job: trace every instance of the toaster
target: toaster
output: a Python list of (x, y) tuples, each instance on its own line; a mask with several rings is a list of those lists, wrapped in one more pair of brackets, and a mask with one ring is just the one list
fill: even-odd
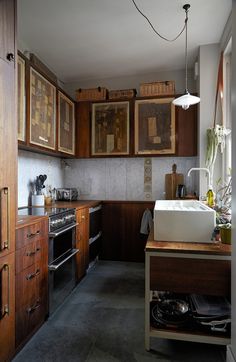
[(60, 188), (56, 189), (56, 195), (57, 201), (73, 201), (78, 199), (78, 190), (75, 188)]

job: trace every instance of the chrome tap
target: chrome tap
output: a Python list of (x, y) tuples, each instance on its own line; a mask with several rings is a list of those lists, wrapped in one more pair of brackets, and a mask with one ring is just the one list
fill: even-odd
[(192, 168), (188, 171), (187, 176), (189, 177), (192, 171), (204, 171), (206, 172), (208, 176), (207, 185), (207, 190), (212, 189), (212, 185), (210, 180), (211, 178), (210, 172), (208, 168)]

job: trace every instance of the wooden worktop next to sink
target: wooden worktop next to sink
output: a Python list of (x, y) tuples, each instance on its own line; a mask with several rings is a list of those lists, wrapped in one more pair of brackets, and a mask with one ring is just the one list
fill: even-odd
[(101, 203), (101, 201), (99, 200), (78, 200), (76, 201), (57, 201), (51, 205), (47, 206), (50, 207), (61, 207), (70, 208), (81, 209), (89, 207), (94, 207)]
[(231, 256), (231, 245), (224, 244), (219, 242), (205, 243), (186, 242), (160, 241), (154, 241), (154, 232), (155, 231), (151, 230), (146, 244), (145, 251), (152, 252), (180, 253), (199, 254), (213, 254), (225, 256)]

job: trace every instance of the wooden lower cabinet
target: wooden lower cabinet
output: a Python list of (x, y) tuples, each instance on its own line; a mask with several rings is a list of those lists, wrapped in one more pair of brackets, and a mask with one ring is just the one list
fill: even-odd
[(15, 343), (15, 257), (14, 252), (8, 255), (0, 258), (0, 360), (1, 362), (5, 361), (10, 360), (14, 353)]
[(107, 201), (103, 202), (102, 217), (102, 250), (99, 258), (106, 260), (123, 261), (144, 262), (144, 252), (147, 236), (140, 234), (140, 229), (142, 216), (146, 208), (153, 210), (154, 206), (154, 202), (130, 201)]
[(16, 348), (18, 348), (25, 343), (44, 321), (48, 313), (48, 218), (41, 221), (18, 229), (16, 233)]
[(88, 208), (84, 208), (82, 209), (78, 209), (76, 213), (77, 224), (78, 224), (76, 231), (76, 248), (80, 250), (79, 251), (76, 256), (77, 272), (77, 277), (79, 281), (86, 273), (87, 268), (88, 270), (89, 260), (89, 210)]

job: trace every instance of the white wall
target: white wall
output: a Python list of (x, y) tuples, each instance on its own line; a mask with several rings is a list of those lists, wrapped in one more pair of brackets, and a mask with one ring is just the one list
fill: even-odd
[[(91, 159), (65, 160), (70, 165), (65, 170), (65, 187), (75, 187), (79, 189), (80, 199), (124, 200), (147, 200), (147, 193), (144, 187), (144, 164), (145, 158), (106, 158), (102, 159)], [(189, 192), (195, 191), (194, 174), (190, 177), (186, 177), (187, 171), (192, 167), (196, 167), (197, 157), (182, 158), (166, 157), (160, 158), (151, 158), (152, 164), (152, 177), (150, 197), (149, 200), (161, 199), (165, 198), (164, 192), (165, 188), (165, 173), (171, 173), (173, 163), (177, 163), (177, 172), (184, 174), (187, 187)]]
[[(200, 46), (199, 51), (199, 75), (200, 75), (198, 84), (199, 90), (200, 99), (201, 99), (199, 106), (199, 129), (198, 138), (199, 142), (198, 146), (199, 154), (199, 167), (205, 167), (206, 145), (206, 132), (207, 128), (213, 127), (214, 112), (216, 89), (218, 70), (219, 59), (220, 53), (220, 48), (219, 44), (211, 44), (209, 45), (204, 45)], [(207, 191), (207, 187), (206, 178), (204, 173), (199, 173), (199, 189), (200, 195), (204, 195)], [(215, 171), (215, 180), (221, 176), (221, 172), (217, 168), (216, 164)]]
[[(141, 74), (116, 78), (99, 79), (95, 81), (93, 80), (82, 81), (78, 81), (70, 83), (65, 83), (64, 88), (68, 93), (71, 97), (75, 98), (75, 90), (81, 88), (92, 88), (100, 86), (105, 87), (110, 90), (119, 89), (131, 89), (135, 88), (139, 94), (139, 87), (140, 83), (158, 81), (173, 80), (175, 81), (176, 93), (183, 93), (185, 89), (185, 70), (176, 70), (178, 71), (161, 72), (157, 73)], [(193, 70), (189, 68), (188, 77), (188, 87), (190, 92), (196, 92), (196, 87), (193, 75)]]
[(43, 174), (47, 174), (47, 179), (44, 185), (50, 185), (54, 188), (55, 187), (62, 187), (64, 184), (64, 169), (61, 165), (61, 159), (53, 157), (30, 152), (28, 151), (19, 150), (18, 159), (18, 207), (26, 206), (30, 204), (30, 197), (29, 199), (31, 189), (30, 187), (30, 183), (35, 180), (37, 175)]

